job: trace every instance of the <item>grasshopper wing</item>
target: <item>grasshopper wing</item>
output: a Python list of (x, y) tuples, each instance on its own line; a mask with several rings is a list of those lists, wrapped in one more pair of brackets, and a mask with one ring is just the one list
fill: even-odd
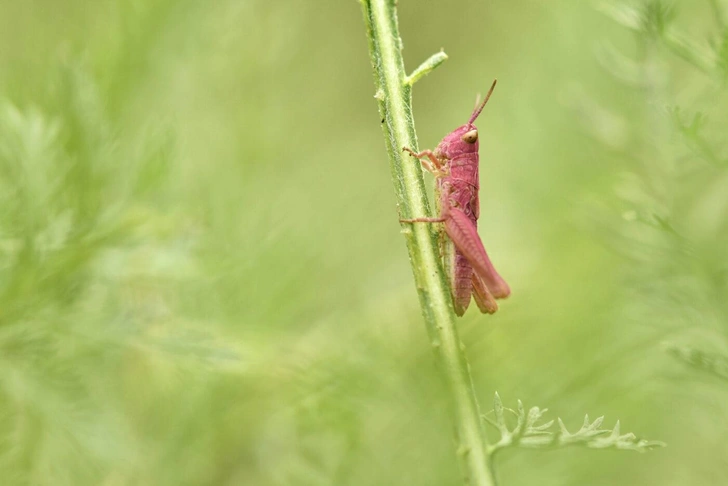
[(488, 256), (474, 224), (463, 211), (457, 208), (451, 207), (444, 218), (445, 230), (457, 249), (465, 256), (472, 266), (476, 274), (483, 282), (494, 298), (506, 298), (510, 293), (510, 288), (502, 277), (498, 274)]

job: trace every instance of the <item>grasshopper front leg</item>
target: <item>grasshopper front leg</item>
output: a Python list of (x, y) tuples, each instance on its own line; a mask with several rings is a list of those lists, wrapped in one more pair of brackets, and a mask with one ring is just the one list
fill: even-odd
[[(420, 160), (421, 165), (429, 172), (433, 174), (436, 177), (444, 177), (448, 175), (447, 171), (442, 162), (435, 153), (430, 150), (425, 150), (419, 153), (415, 152), (411, 149), (404, 146), (402, 150), (407, 152), (412, 156)], [(425, 156), (428, 160), (424, 160)]]

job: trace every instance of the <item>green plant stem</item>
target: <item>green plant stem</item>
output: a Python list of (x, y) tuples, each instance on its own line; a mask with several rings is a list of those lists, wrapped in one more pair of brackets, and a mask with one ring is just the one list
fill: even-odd
[[(443, 270), (436, 238), (430, 224), (413, 224), (403, 228), (423, 315), (438, 367), (441, 371), (448, 389), (454, 417), (458, 453), (467, 484), (475, 486), (492, 486), (496, 484), (487, 449), (487, 442), (464, 348), (458, 336), (448, 283)], [(400, 215), (404, 219), (431, 216), (420, 164), (411, 157), (404, 158), (401, 149), (405, 146), (417, 151), (417, 143), (411, 107), (411, 90), (412, 84), (444, 61), (445, 57), (437, 54), (428, 60), (409, 77), (405, 73), (394, 0), (361, 0), (366, 27), (380, 113)]]

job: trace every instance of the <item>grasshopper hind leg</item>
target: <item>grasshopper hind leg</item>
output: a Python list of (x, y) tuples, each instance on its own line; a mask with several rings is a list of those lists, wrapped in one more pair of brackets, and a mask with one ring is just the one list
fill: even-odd
[(477, 305), (481, 312), (489, 314), (495, 313), (498, 309), (498, 305), (494, 297), (479, 276), (473, 271), (472, 278), (472, 293)]
[(472, 267), (465, 257), (458, 251), (453, 246), (451, 242), (445, 240), (443, 253), (445, 262), (445, 269), (450, 281), (451, 294), (455, 313), (459, 316), (463, 316), (469, 306), (473, 290), (472, 277), (474, 273)]

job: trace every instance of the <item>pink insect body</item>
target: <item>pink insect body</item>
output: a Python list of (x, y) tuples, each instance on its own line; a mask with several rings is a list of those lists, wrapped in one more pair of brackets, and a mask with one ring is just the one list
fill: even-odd
[(484, 101), (476, 107), (467, 124), (460, 126), (446, 136), (433, 152), (428, 150), (416, 153), (405, 147), (405, 151), (422, 160), (422, 166), (436, 176), (436, 198), (439, 217), (402, 220), (402, 222), (418, 222), (441, 223), (444, 230), (440, 237), (440, 245), (446, 271), (449, 276), (455, 313), (461, 317), (469, 305), (472, 296), (483, 313), (493, 313), (499, 308), (495, 299), (508, 297), (511, 289), (493, 267), (477, 231), (477, 221), (479, 217), (479, 151), (478, 131), (473, 123), (481, 112), (493, 91), (495, 80)]

